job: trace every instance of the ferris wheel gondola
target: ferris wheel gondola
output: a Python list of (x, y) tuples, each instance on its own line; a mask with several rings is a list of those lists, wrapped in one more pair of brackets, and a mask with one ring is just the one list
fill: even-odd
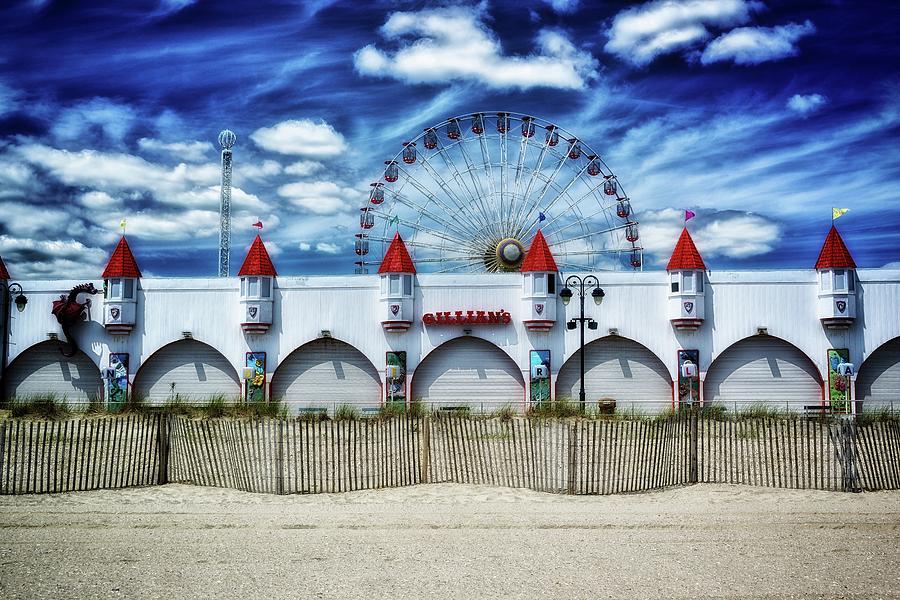
[(570, 132), (536, 117), (508, 112), (459, 115), (427, 128), (415, 138), (403, 142), (401, 150), (386, 163), (380, 180), (371, 184), (367, 204), (360, 209), (359, 231), (355, 234), (356, 272), (364, 273), (378, 264), (396, 229), (401, 230), (418, 270), (440, 272), (516, 272), (537, 229), (541, 229), (560, 267), (569, 270), (611, 270), (642, 268), (642, 250), (632, 204), (617, 177), (594, 149)]

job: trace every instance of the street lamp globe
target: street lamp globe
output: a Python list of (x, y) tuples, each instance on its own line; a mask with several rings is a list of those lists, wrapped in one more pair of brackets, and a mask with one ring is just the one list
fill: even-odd
[(564, 305), (568, 305), (573, 295), (572, 291), (569, 287), (565, 287), (560, 291), (559, 296), (562, 301)]
[(602, 302), (605, 296), (605, 292), (599, 287), (595, 287), (591, 294), (595, 304), (599, 306)]

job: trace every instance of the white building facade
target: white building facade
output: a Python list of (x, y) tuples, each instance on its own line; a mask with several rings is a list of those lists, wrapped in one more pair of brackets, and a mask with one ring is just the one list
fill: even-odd
[[(334, 409), (343, 404), (369, 410), (387, 401), (421, 400), (428, 404), (489, 410), (508, 405), (519, 411), (550, 398), (578, 398), (581, 382), (579, 328), (569, 329), (566, 322), (581, 315), (578, 294), (565, 305), (560, 296), (566, 277), (545, 261), (518, 274), (417, 274), (398, 235), (378, 275), (328, 276), (277, 276), (260, 240), (237, 278), (142, 279), (129, 250), (94, 283), (107, 297), (94, 296), (83, 321), (70, 328), (79, 350), (69, 358), (60, 351), (65, 335), (49, 307), (82, 281), (16, 281), (23, 291), (3, 298), (7, 321), (2, 379), (5, 399), (50, 393), (74, 403), (128, 392), (158, 405), (177, 399), (199, 403), (218, 396), (256, 401), (279, 399), (293, 409)], [(605, 294), (599, 306), (587, 291), (585, 314), (597, 324), (585, 331), (584, 383), (588, 405), (653, 413), (690, 402), (740, 409), (757, 402), (798, 411), (818, 406), (836, 410), (900, 409), (900, 270), (858, 269), (843, 263), (840, 253), (813, 269), (729, 272), (708, 271), (692, 261), (671, 263), (667, 272), (594, 272)], [(685, 232), (673, 256), (685, 253)]]

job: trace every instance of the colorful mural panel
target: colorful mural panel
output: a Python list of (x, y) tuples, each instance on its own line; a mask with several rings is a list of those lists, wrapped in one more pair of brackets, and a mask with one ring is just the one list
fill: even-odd
[(266, 352), (248, 352), (246, 355), (246, 367), (252, 370), (252, 375), (245, 383), (245, 398), (246, 402), (264, 402), (266, 398), (265, 388), (266, 386)]
[(107, 405), (110, 410), (118, 410), (127, 402), (128, 396), (128, 374), (129, 354), (125, 353), (111, 353), (109, 356), (109, 375), (106, 380), (107, 401)]
[(677, 359), (678, 369), (678, 396), (679, 404), (688, 405), (700, 402), (699, 352), (699, 350), (693, 349), (683, 349), (678, 351)]
[(850, 377), (847, 375), (842, 375), (840, 371), (840, 366), (849, 362), (849, 349), (830, 349), (827, 351), (828, 365), (829, 399), (832, 412), (849, 412), (850, 402), (849, 392), (850, 384)]
[(407, 394), (406, 386), (407, 380), (407, 356), (405, 351), (395, 352), (389, 350), (386, 354), (386, 400), (389, 402), (406, 402)]
[(550, 377), (551, 357), (549, 350), (532, 350), (530, 353), (530, 402), (535, 403), (548, 402), (551, 398), (551, 381)]

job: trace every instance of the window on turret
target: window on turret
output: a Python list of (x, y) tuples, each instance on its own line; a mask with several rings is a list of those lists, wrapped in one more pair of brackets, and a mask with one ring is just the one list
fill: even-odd
[(680, 286), (679, 277), (680, 279), (680, 273), (674, 271), (671, 275), (671, 293), (678, 293)]
[(556, 295), (556, 274), (548, 274), (547, 279), (547, 291), (548, 295)]
[(855, 271), (849, 269), (847, 278), (848, 284), (848, 288), (849, 292), (855, 292)]
[(690, 293), (694, 291), (693, 281), (694, 277), (694, 273), (690, 271), (685, 271), (687, 272), (683, 272), (682, 283), (682, 290), (686, 293)]
[(272, 280), (268, 277), (261, 277), (262, 290), (261, 297), (264, 298), (270, 298), (271, 294)]
[(831, 290), (831, 280), (832, 274), (828, 271), (821, 271), (820, 274), (820, 286), (821, 290), (826, 292)]
[(698, 293), (703, 293), (704, 289), (704, 272), (697, 272), (696, 277), (697, 275), (697, 284), (696, 288)]
[(541, 294), (541, 295), (546, 293), (545, 286), (545, 275), (538, 273), (532, 273), (532, 290), (533, 294)]
[(842, 269), (834, 270), (834, 291), (847, 291), (846, 271)]
[(412, 275), (407, 274), (403, 276), (403, 295), (408, 296), (412, 296)]
[(129, 300), (134, 298), (134, 293), (135, 281), (129, 278), (123, 280), (124, 284), (124, 298)]
[(389, 291), (390, 295), (394, 296), (400, 294), (400, 275), (396, 274), (390, 274), (389, 277)]
[(259, 277), (249, 277), (248, 280), (248, 296), (253, 297), (259, 297)]
[(110, 299), (122, 299), (122, 279), (110, 279), (108, 286), (108, 293)]

